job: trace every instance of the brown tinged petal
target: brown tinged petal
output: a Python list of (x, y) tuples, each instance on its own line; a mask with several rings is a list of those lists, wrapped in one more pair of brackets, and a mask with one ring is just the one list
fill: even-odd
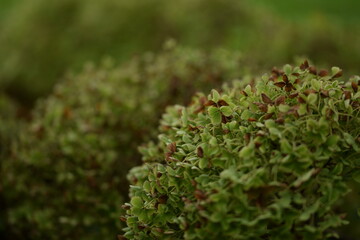
[(298, 93), (293, 93), (289, 95), (289, 98), (293, 99), (297, 97), (298, 95)]
[(321, 90), (320, 94), (321, 96), (321, 97), (325, 98), (329, 97), (329, 91), (327, 90)]
[(306, 103), (306, 102), (300, 95), (297, 99), (299, 103)]
[(274, 121), (279, 124), (284, 124), (284, 119), (283, 118), (279, 118)]
[(197, 114), (204, 111), (204, 106), (202, 106), (204, 105), (200, 106), (196, 109), (195, 108), (194, 114)]
[(229, 104), (225, 101), (222, 99), (218, 101), (219, 106), (229, 106)]
[(271, 118), (273, 118), (271, 117), (275, 114), (273, 113), (267, 113), (269, 114), (265, 114), (264, 119), (267, 120)]
[(340, 71), (336, 73), (333, 77), (334, 78), (338, 78), (342, 76), (343, 75), (343, 71), (341, 69)]
[(261, 96), (264, 103), (270, 104), (274, 103), (272, 101), (266, 94), (262, 93)]
[(285, 100), (287, 98), (283, 95), (281, 96), (279, 96), (279, 97), (274, 100), (276, 101), (274, 101), (276, 106), (277, 106), (281, 104), (285, 103)]
[(353, 101), (352, 100), (351, 105), (353, 108), (354, 109), (358, 109), (360, 107), (360, 103), (357, 101)]
[(203, 158), (204, 155), (203, 150), (201, 147), (198, 147), (197, 150), (197, 156), (201, 158)]
[(307, 60), (305, 60), (303, 64), (300, 65), (300, 69), (302, 70), (305, 70), (309, 68), (309, 64)]
[(343, 92), (346, 100), (349, 99), (351, 99), (351, 92), (349, 91), (345, 91)]
[(278, 82), (273, 84), (278, 87), (282, 88), (287, 84), (284, 82)]
[(355, 93), (358, 91), (358, 84), (356, 82), (352, 82), (351, 84), (352, 88)]
[(284, 74), (282, 78), (285, 83), (288, 83), (289, 81), (288, 77), (286, 77), (288, 76)]
[(205, 96), (201, 96), (199, 100), (202, 105), (203, 105), (207, 102), (207, 98)]
[(143, 230), (147, 227), (144, 225), (138, 225), (138, 229), (141, 230)]
[(286, 83), (285, 90), (287, 92), (289, 92), (294, 89), (295, 90), (294, 86), (290, 83), (288, 83), (287, 85)]
[(198, 189), (196, 189), (194, 193), (195, 198), (199, 200), (205, 200), (207, 198), (205, 193), (202, 191)]
[(244, 139), (247, 144), (250, 142), (251, 135), (249, 134), (251, 133), (247, 133), (244, 135)]
[(323, 77), (327, 76), (329, 74), (327, 70), (320, 70), (318, 74), (318, 76)]
[(261, 111), (265, 113), (268, 111), (268, 107), (267, 104), (261, 103), (255, 103), (253, 104), (257, 105), (260, 110)]
[(256, 148), (257, 148), (261, 147), (262, 143), (260, 142), (256, 142), (254, 143)]
[(165, 160), (167, 161), (171, 161), (171, 159), (172, 153), (170, 152), (166, 152), (165, 155)]
[(165, 204), (167, 202), (168, 198), (168, 196), (166, 195), (162, 195), (158, 198), (158, 202), (161, 204)]
[(309, 67), (309, 72), (314, 75), (317, 75), (317, 71), (315, 67), (314, 66), (310, 66), (312, 67)]
[(216, 103), (214, 101), (210, 100), (209, 100), (203, 105), (207, 107), (208, 106), (216, 106)]
[(130, 206), (125, 204), (124, 204), (120, 207), (125, 210), (129, 210), (130, 208)]
[(333, 110), (329, 109), (327, 109), (326, 112), (326, 116), (329, 118), (333, 116), (334, 112)]
[(231, 119), (223, 115), (221, 116), (222, 118), (222, 123), (224, 123), (224, 124), (230, 121), (228, 120)]
[(307, 96), (312, 93), (314, 93), (314, 94), (318, 92), (313, 89), (306, 89), (303, 93)]
[(172, 142), (172, 143), (167, 146), (167, 147), (171, 154), (172, 153), (176, 152), (176, 142)]

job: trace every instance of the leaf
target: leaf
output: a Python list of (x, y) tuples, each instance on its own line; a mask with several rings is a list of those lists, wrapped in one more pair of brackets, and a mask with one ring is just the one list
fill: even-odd
[(244, 90), (244, 92), (248, 95), (250, 95), (252, 92), (251, 86), (249, 85), (247, 85)]
[(269, 130), (269, 131), (272, 136), (277, 136), (275, 137), (281, 138), (281, 131), (278, 129), (274, 127), (270, 127)]
[(289, 111), (290, 107), (289, 105), (281, 104), (279, 106), (279, 111), (285, 113)]
[(276, 124), (274, 120), (270, 119), (265, 121), (265, 125), (268, 129), (271, 128), (276, 127)]
[(301, 116), (307, 113), (307, 105), (305, 104), (300, 104), (299, 109), (297, 111), (300, 116)]
[(308, 104), (313, 105), (315, 105), (317, 101), (317, 95), (313, 93), (312, 93), (307, 96), (307, 100)]
[(320, 203), (318, 200), (316, 203), (309, 207), (303, 210), (305, 211), (299, 216), (299, 220), (302, 221), (307, 221), (311, 216), (311, 215), (317, 211), (320, 205)]
[(212, 106), (208, 108), (208, 112), (211, 122), (215, 125), (219, 125), (221, 123), (222, 119), (222, 118), (221, 114), (220, 109), (219, 109), (215, 107)]
[(141, 198), (139, 196), (135, 196), (133, 197), (132, 197), (130, 202), (132, 206), (134, 206), (136, 208), (141, 208), (143, 206), (143, 202)]
[(358, 91), (354, 96), (353, 98), (356, 99), (360, 98), (360, 91)]
[(348, 133), (344, 133), (343, 135), (344, 135), (345, 140), (349, 145), (353, 147), (354, 150), (358, 152), (360, 151), (359, 147), (356, 142), (353, 136)]
[(224, 179), (228, 179), (234, 181), (234, 183), (237, 179), (237, 174), (236, 169), (232, 168), (224, 170), (220, 174), (220, 178)]
[(186, 108), (183, 108), (182, 110), (182, 114), (181, 118), (183, 125), (183, 126), (187, 126), (188, 124), (188, 114)]
[(220, 110), (223, 114), (224, 115), (228, 117), (232, 115), (232, 109), (228, 106), (223, 106), (219, 108), (221, 109)]
[(319, 91), (321, 87), (321, 85), (319, 81), (315, 79), (313, 79), (312, 78), (311, 83), (312, 88), (316, 90), (317, 91)]
[(294, 150), (293, 149), (289, 142), (284, 138), (285, 139), (281, 139), (280, 141), (281, 151), (283, 151), (285, 153), (290, 153)]
[(212, 99), (216, 104), (220, 99), (220, 95), (218, 91), (214, 89), (212, 91)]
[(332, 172), (332, 174), (336, 175), (340, 175), (343, 171), (343, 165), (340, 161), (340, 163), (338, 163), (335, 167)]
[(342, 76), (342, 70), (338, 67), (332, 67), (331, 70), (333, 77), (338, 77)]
[(312, 169), (306, 173), (298, 178), (293, 184), (293, 186), (297, 188), (301, 186), (304, 182), (308, 181), (312, 176), (318, 172), (318, 170), (314, 169)]
[(336, 145), (340, 139), (341, 138), (337, 135), (332, 135), (328, 137), (326, 143), (328, 147), (332, 147)]
[(211, 137), (210, 142), (209, 140), (209, 144), (213, 146), (217, 145), (218, 142), (217, 141), (216, 137)]
[(239, 153), (239, 157), (242, 158), (246, 159), (252, 156), (254, 152), (254, 144), (249, 144), (249, 145), (242, 148)]
[(247, 119), (251, 118), (252, 115), (250, 111), (246, 109), (246, 110), (243, 111), (241, 115), (241, 119), (245, 120), (249, 120)]
[(208, 160), (205, 158), (201, 158), (199, 162), (199, 168), (202, 169), (206, 168), (208, 165)]
[(145, 181), (143, 184), (143, 188), (146, 192), (150, 192), (151, 188), (150, 186), (150, 182), (149, 181)]

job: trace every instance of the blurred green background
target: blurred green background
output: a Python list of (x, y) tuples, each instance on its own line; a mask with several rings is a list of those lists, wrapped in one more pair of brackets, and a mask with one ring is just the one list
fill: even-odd
[(359, 33), (360, 29), (358, 10), (360, 3), (354, 0), (341, 1), (331, 0), (305, 1), (263, 0), (243, 1), (227, 0), (182, 0), (175, 3), (163, 0), (104, 0), (100, 1), (92, 0), (2, 0), (0, 8), (1, 29), (0, 40), (0, 85), (6, 92), (23, 105), (31, 106), (37, 98), (49, 94), (54, 84), (68, 71), (78, 71), (86, 61), (98, 62), (105, 56), (110, 56), (120, 63), (135, 54), (140, 54), (146, 51), (158, 51), (167, 39), (174, 38), (182, 45), (209, 50), (220, 47), (232, 50), (240, 50), (254, 69), (263, 69), (293, 61), (295, 56), (308, 57), (318, 65), (338, 65), (352, 73), (357, 71), (360, 61)]
[[(52, 95), (54, 86), (64, 81), (66, 73), (78, 74), (89, 61), (96, 65), (111, 57), (114, 63), (119, 64), (128, 62), (135, 56), (142, 55), (147, 52), (160, 52), (168, 39), (174, 39), (179, 45), (209, 52), (221, 49), (241, 53), (241, 63), (248, 72), (253, 72), (259, 75), (275, 66), (279, 66), (296, 61), (300, 58), (308, 58), (319, 67), (326, 67), (337, 65), (343, 69), (346, 76), (360, 73), (360, 2), (356, 0), (313, 0), (179, 0), (175, 2), (166, 0), (0, 0), (0, 119), (1, 161), (5, 161), (12, 153), (11, 149), (17, 145), (17, 136), (24, 124), (30, 123), (32, 118), (32, 110), (38, 101)], [(351, 198), (345, 200), (350, 219), (359, 222), (359, 217), (351, 213), (359, 204), (359, 191), (354, 191)], [(349, 227), (343, 230), (349, 238), (360, 235), (360, 230)], [(3, 230), (0, 222), (0, 238)]]

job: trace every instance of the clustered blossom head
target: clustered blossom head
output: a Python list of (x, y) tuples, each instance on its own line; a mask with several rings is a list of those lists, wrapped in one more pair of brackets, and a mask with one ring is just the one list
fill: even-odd
[(360, 77), (352, 77), (347, 83), (338, 79), (342, 76), (342, 70), (334, 66), (330, 71), (324, 70), (318, 71), (306, 61), (298, 67), (287, 65), (281, 70), (274, 69), (270, 74), (254, 80), (235, 82), (231, 86), (227, 85), (219, 92), (214, 90), (207, 96), (203, 94), (196, 95), (189, 107), (175, 106), (168, 109), (161, 122), (159, 141), (141, 148), (144, 164), (134, 168), (129, 173), (131, 201), (123, 206), (127, 214), (121, 219), (127, 223), (123, 238), (134, 239), (326, 239), (337, 235), (336, 228), (347, 222), (343, 215), (336, 212), (334, 208), (339, 199), (349, 191), (345, 180), (351, 177), (360, 182), (360, 93), (358, 89)]
[[(6, 207), (3, 208), (6, 216), (2, 219), (9, 232), (14, 234), (14, 239), (83, 239), (108, 239), (123, 227), (118, 220), (122, 210), (121, 205), (128, 197), (128, 183), (126, 179), (127, 170), (141, 162), (141, 157), (137, 150), (138, 145), (153, 138), (157, 124), (166, 106), (177, 102), (188, 103), (195, 91), (200, 89), (205, 90), (218, 86), (226, 79), (235, 77), (243, 70), (240, 66), (241, 58), (237, 53), (224, 51), (214, 51), (210, 54), (187, 48), (177, 47), (172, 44), (158, 54), (147, 54), (133, 58), (120, 66), (116, 66), (109, 60), (97, 67), (88, 66), (79, 74), (69, 74), (62, 83), (57, 85), (52, 95), (37, 104), (33, 112), (33, 120), (24, 129), (18, 130), (20, 139), (13, 146), (17, 148), (3, 160), (0, 167), (1, 189)], [(11, 135), (0, 126), (0, 137), (7, 143)], [(0, 150), (9, 152), (8, 147), (4, 146)], [(6, 123), (6, 128), (12, 126)]]

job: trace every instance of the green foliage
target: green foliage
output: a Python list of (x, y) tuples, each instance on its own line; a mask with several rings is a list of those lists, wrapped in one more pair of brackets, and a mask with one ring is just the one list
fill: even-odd
[(274, 240), (293, 239), (329, 239), (337, 235), (337, 227), (348, 222), (334, 208), (338, 202), (349, 190), (346, 182), (353, 177), (356, 181), (360, 170), (360, 106), (359, 77), (354, 77), (345, 83), (337, 79), (343, 74), (339, 68), (333, 68), (331, 73), (325, 70), (319, 71), (305, 62), (299, 68), (286, 65), (282, 71), (274, 69), (271, 74), (251, 82), (247, 85), (243, 82), (234, 82), (233, 87), (225, 86), (220, 94), (215, 90), (208, 96), (199, 93), (188, 107), (178, 105), (168, 109), (161, 122), (161, 131), (158, 144), (151, 143), (146, 147), (141, 148), (144, 164), (131, 170), (129, 174), (131, 201), (125, 205), (127, 226), (124, 237), (130, 239), (270, 239)]
[[(141, 157), (136, 153), (137, 146), (150, 138), (165, 107), (176, 102), (188, 103), (197, 89), (207, 91), (228, 79), (236, 78), (243, 71), (241, 59), (237, 54), (219, 50), (210, 54), (183, 48), (173, 48), (170, 41), (167, 49), (158, 55), (148, 54), (135, 58), (119, 67), (113, 66), (110, 60), (105, 61), (100, 67), (87, 66), (80, 75), (68, 75), (62, 84), (57, 85), (53, 94), (48, 98), (38, 104), (33, 114), (33, 120), (22, 134), (16, 153), (12, 158), (4, 162), (2, 178), (7, 205), (7, 218), (8, 230), (14, 233), (17, 239), (112, 239), (117, 233), (122, 201), (126, 199), (128, 194), (126, 176), (128, 169), (141, 161)], [(132, 199), (134, 205), (141, 204), (138, 200)]]

